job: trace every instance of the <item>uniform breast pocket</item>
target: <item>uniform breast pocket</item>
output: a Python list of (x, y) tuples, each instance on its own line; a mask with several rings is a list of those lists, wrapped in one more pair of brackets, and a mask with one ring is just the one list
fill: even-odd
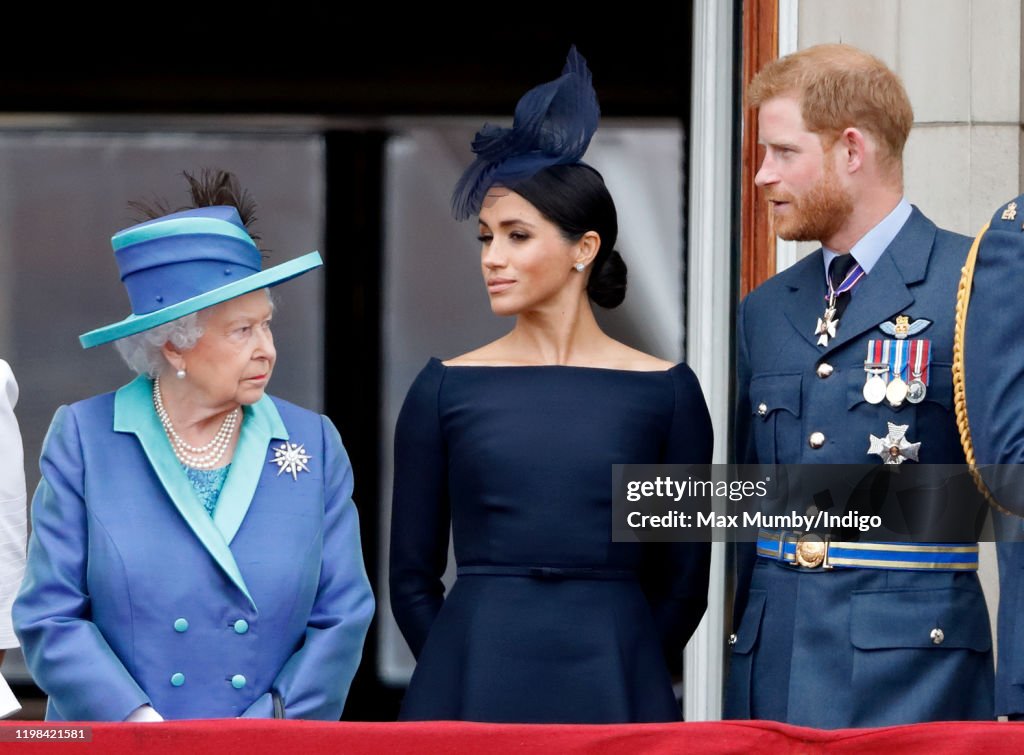
[(802, 374), (797, 373), (755, 375), (751, 380), (749, 393), (752, 415), (752, 424), (758, 458), (760, 463), (773, 463), (787, 461), (778, 458), (778, 449), (786, 446), (786, 438), (795, 443), (800, 434), (799, 420), (801, 411)]
[[(897, 407), (892, 407), (885, 398), (879, 403), (886, 411), (893, 414), (902, 421), (906, 419), (899, 416), (903, 412), (914, 414), (913, 410), (935, 410), (940, 408), (951, 412), (953, 406), (952, 387), (952, 365), (948, 363), (933, 363), (930, 369), (929, 382), (923, 399), (917, 403), (907, 400)], [(864, 388), (867, 377), (862, 370), (850, 369), (847, 378), (847, 399), (848, 409), (852, 410), (859, 404), (867, 404), (864, 395)]]
[(931, 364), (930, 369), (929, 381), (924, 400), (917, 405), (920, 409), (936, 409), (940, 408), (948, 412), (953, 412), (952, 364), (937, 362)]
[[(890, 415), (893, 421), (915, 427), (922, 418), (930, 418), (947, 424), (953, 409), (953, 387), (952, 364), (939, 362), (932, 365), (927, 388), (923, 399), (916, 403), (906, 400), (895, 408), (884, 398), (878, 405), (883, 413)], [(850, 370), (847, 376), (847, 409), (852, 412), (869, 406), (864, 398), (864, 384), (866, 377), (862, 371)]]

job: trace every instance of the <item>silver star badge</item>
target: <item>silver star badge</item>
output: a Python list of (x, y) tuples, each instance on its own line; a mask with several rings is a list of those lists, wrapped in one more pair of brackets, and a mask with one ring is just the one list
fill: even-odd
[(290, 473), (293, 479), (297, 481), (297, 475), (299, 471), (310, 471), (306, 463), (313, 458), (305, 452), (304, 445), (285, 441), (279, 446), (273, 449), (275, 457), (268, 461), (279, 466), (278, 476), (284, 472)]
[(911, 443), (904, 437), (910, 425), (898, 425), (888, 421), (888, 435), (883, 438), (870, 434), (870, 445), (868, 453), (880, 456), (885, 464), (900, 464), (906, 460), (917, 461), (921, 442)]

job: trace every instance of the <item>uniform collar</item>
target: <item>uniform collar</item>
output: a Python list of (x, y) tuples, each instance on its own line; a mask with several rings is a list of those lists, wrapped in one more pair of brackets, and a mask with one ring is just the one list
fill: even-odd
[(229, 473), (219, 497), (214, 519), (210, 519), (176, 457), (156, 414), (152, 400), (152, 380), (141, 376), (116, 392), (114, 402), (114, 431), (136, 434), (145, 454), (170, 498), (187, 524), (214, 559), (252, 603), (252, 599), (229, 545), (240, 527), (258, 486), (267, 455), (267, 449), (272, 439), (288, 439), (288, 434), (274, 402), (265, 395), (255, 404), (245, 407), (241, 430)]
[[(861, 280), (846, 311), (837, 335), (820, 354), (824, 355), (842, 346), (866, 331), (876, 327), (880, 321), (905, 311), (915, 302), (914, 286), (926, 278), (937, 231), (937, 227), (916, 208), (912, 208), (911, 215), (891, 243), (889, 252), (880, 256), (872, 273)], [(818, 345), (813, 327), (815, 315), (820, 315), (824, 306), (821, 259), (814, 259), (823, 252), (819, 250), (779, 274), (781, 282), (788, 288), (791, 295), (784, 298), (780, 305), (796, 331), (812, 346)]]
[[(894, 209), (865, 235), (851, 248), (850, 253), (863, 270), (869, 275), (879, 259), (895, 238), (906, 223), (912, 213), (912, 207), (906, 198), (902, 197)], [(823, 246), (823, 260), (827, 277), (829, 264), (839, 254)]]

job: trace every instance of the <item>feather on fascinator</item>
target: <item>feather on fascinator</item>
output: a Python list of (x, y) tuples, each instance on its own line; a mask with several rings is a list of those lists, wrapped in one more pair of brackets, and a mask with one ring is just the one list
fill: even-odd
[(487, 124), (477, 133), (471, 148), (477, 156), (458, 181), (452, 196), (452, 211), (456, 220), (464, 220), (478, 213), (488, 189), (495, 184), (505, 184), (526, 178), (552, 165), (576, 163), (580, 162), (597, 128), (600, 112), (590, 73), (585, 60), (573, 46), (570, 50), (561, 77), (530, 89), (517, 103), (512, 129)]

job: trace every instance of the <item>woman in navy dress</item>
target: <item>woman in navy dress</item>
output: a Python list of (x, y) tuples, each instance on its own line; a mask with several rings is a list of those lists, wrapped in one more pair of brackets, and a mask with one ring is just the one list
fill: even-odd
[[(625, 295), (625, 264), (613, 248), (617, 233), (616, 209), (599, 173), (579, 161), (597, 125), (597, 103), (584, 60), (573, 49), (561, 78), (531, 90), (519, 103), (513, 129), (484, 128), (473, 145), (478, 157), (457, 186), (452, 205), (458, 219), (478, 214), (484, 278), (494, 313), (516, 317), (512, 332), (492, 343), (448, 361), (430, 360), (411, 387), (397, 424), (390, 581), (393, 613), (418, 663), (402, 707), (402, 718), (521, 722), (601, 723), (679, 720), (669, 667), (696, 627), (706, 607), (709, 545), (612, 543), (611, 468), (616, 463), (709, 463), (713, 437), (705, 401), (691, 369), (638, 352), (601, 332), (590, 303), (614, 308)], [(441, 579), (446, 566), (451, 526), (459, 577), (447, 597)]]

